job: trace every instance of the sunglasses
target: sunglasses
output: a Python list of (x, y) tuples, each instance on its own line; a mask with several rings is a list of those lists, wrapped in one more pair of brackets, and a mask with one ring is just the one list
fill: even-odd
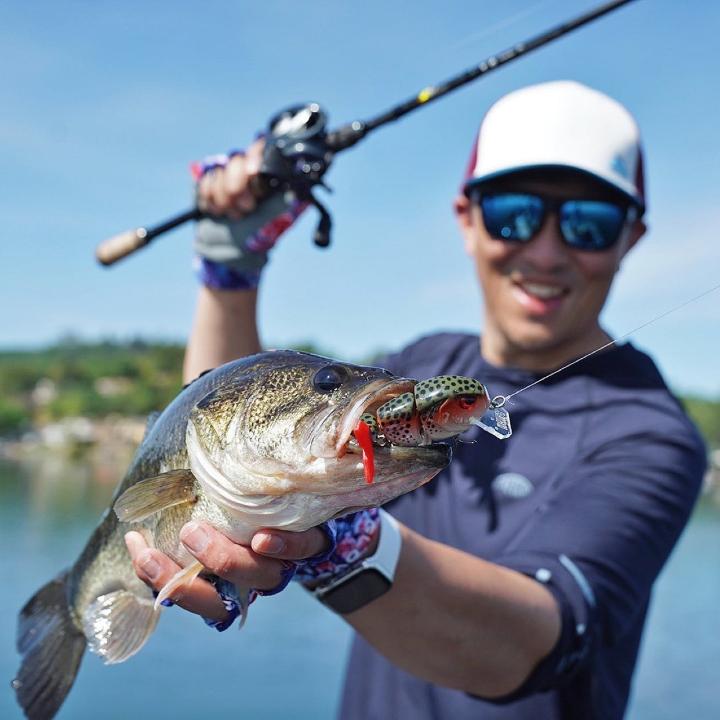
[(574, 199), (556, 200), (532, 194), (504, 192), (481, 192), (477, 190), (471, 194), (471, 199), (480, 206), (485, 227), (493, 238), (512, 242), (527, 243), (539, 232), (549, 211), (554, 212), (558, 218), (561, 237), (566, 245), (574, 249), (590, 251), (605, 251), (616, 244), (626, 223), (634, 221), (638, 216), (638, 211), (633, 205), (597, 200)]

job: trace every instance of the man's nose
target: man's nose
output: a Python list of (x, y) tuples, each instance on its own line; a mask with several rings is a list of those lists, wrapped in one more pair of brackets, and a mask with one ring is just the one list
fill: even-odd
[(537, 233), (523, 248), (523, 257), (538, 269), (546, 271), (555, 269), (564, 266), (568, 260), (568, 249), (562, 239), (556, 213), (548, 212), (545, 217), (542, 225)]

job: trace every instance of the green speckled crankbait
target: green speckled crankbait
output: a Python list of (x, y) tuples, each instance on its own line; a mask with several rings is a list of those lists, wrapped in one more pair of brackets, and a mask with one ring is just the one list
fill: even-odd
[(450, 438), (460, 434), (478, 422), (492, 405), (486, 387), (474, 378), (444, 375), (417, 382), (413, 391), (401, 394), (379, 407), (374, 415), (367, 413), (361, 418), (369, 427), (374, 440), (380, 443), (384, 441), (401, 446), (416, 446)]

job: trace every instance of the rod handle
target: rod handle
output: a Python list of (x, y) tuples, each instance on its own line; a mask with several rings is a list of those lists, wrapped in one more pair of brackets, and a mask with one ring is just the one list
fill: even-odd
[(150, 240), (147, 230), (141, 227), (133, 230), (129, 230), (109, 238), (100, 243), (96, 248), (95, 255), (98, 262), (105, 266), (109, 266), (129, 255), (148, 244)]

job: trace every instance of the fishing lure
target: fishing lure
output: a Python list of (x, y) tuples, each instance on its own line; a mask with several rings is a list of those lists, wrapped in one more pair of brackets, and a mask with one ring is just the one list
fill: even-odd
[[(361, 450), (366, 482), (372, 484), (374, 473), (374, 447), (389, 444), (407, 447), (425, 445), (454, 437), (477, 425), (499, 438), (506, 439), (511, 433), (507, 411), (500, 409), (501, 405), (491, 400), (485, 386), (474, 378), (445, 375), (430, 378), (417, 383), (413, 391), (401, 394), (383, 404), (373, 413), (363, 413), (353, 433), (356, 441)], [(498, 423), (498, 416), (503, 419)]]
[[(404, 446), (425, 445), (435, 441), (451, 438), (469, 429), (473, 419), (478, 419), (484, 415), (491, 403), (487, 390), (483, 384), (472, 378), (444, 375), (417, 382), (413, 392), (403, 393), (382, 405), (376, 410), (377, 426), (376, 434), (392, 444)], [(371, 418), (362, 417), (364, 421), (372, 428)]]

